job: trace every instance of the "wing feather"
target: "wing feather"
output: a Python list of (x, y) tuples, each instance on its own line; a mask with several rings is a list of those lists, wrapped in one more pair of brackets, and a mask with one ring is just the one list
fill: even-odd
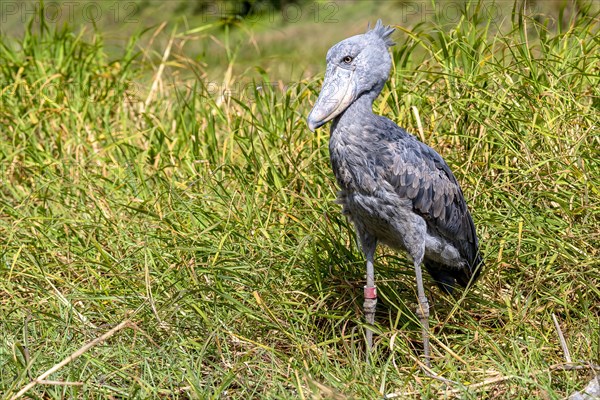
[(441, 156), (433, 149), (417, 140), (413, 136), (402, 131), (401, 139), (388, 144), (392, 167), (387, 170), (391, 175), (387, 179), (399, 197), (411, 200), (415, 211), (424, 217), (429, 227), (454, 245), (468, 262), (470, 268), (475, 268), (481, 260), (478, 254), (478, 242), (473, 222), (468, 210), (462, 191), (456, 179), (448, 166)]

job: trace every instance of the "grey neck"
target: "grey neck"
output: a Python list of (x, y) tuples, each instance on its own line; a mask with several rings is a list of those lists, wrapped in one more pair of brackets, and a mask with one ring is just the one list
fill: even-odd
[(378, 85), (367, 92), (361, 94), (354, 102), (350, 104), (344, 112), (334, 119), (334, 122), (332, 126), (333, 129), (340, 126), (352, 125), (373, 117), (374, 115), (372, 109), (374, 101), (382, 90), (383, 85)]

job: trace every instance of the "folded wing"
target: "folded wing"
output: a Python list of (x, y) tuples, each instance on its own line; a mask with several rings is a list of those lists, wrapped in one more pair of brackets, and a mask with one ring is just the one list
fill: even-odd
[(439, 154), (425, 144), (414, 139), (399, 141), (393, 152), (393, 159), (388, 171), (388, 181), (399, 196), (412, 201), (413, 210), (424, 218), (431, 233), (442, 237), (457, 249), (466, 264), (463, 268), (457, 269), (426, 258), (424, 262), (429, 272), (442, 288), (449, 292), (456, 283), (465, 286), (476, 279), (481, 268), (482, 260), (478, 251), (478, 241), (473, 221), (467, 207), (461, 188), (448, 166)]

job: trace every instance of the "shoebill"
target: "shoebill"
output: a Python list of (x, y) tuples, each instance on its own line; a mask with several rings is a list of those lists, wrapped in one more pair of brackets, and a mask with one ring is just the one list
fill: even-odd
[[(368, 29), (366, 33), (348, 38), (330, 48), (326, 56), (327, 64), (323, 85), (317, 100), (307, 119), (308, 127), (313, 131), (331, 120), (329, 145), (331, 166), (340, 189), (338, 201), (343, 207), (343, 211), (354, 224), (366, 261), (366, 285), (364, 289), (364, 311), (367, 323), (373, 326), (377, 296), (373, 264), (376, 245), (381, 243), (406, 252), (412, 259), (416, 275), (418, 302), (417, 314), (421, 322), (425, 363), (430, 366), (429, 323), (429, 305), (425, 294), (421, 264), (443, 291), (450, 292), (456, 287), (466, 287), (476, 280), (483, 265), (474, 224), (457, 180), (444, 160), (438, 153), (387, 118), (373, 113), (372, 106), (387, 81), (392, 63), (388, 48), (393, 45), (390, 37), (395, 29), (383, 25), (379, 20), (373, 29)], [(372, 330), (366, 329), (367, 349), (372, 347)]]

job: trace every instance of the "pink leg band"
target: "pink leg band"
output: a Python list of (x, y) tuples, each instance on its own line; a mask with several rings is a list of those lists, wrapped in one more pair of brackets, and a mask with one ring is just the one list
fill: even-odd
[(364, 298), (367, 299), (376, 299), (377, 297), (377, 291), (375, 286), (371, 287), (364, 286)]

